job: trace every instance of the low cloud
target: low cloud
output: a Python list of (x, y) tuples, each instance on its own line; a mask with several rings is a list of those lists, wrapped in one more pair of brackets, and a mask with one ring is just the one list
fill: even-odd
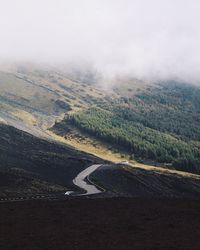
[(200, 21), (200, 2), (197, 0), (150, 0), (47, 0), (0, 0), (0, 30), (1, 34), (0, 47), (0, 60), (23, 60), (56, 64), (90, 65), (105, 76), (110, 77), (117, 75), (130, 75), (137, 78), (154, 79), (167, 79), (176, 78), (187, 81), (200, 82), (200, 31), (199, 27)]

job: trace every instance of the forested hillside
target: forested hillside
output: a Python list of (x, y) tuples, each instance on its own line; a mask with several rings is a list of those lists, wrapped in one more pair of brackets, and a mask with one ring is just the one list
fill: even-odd
[(93, 135), (100, 139), (112, 144), (116, 147), (120, 147), (129, 152), (131, 158), (135, 158), (138, 160), (151, 160), (162, 163), (171, 163), (175, 168), (193, 172), (199, 173), (200, 169), (200, 89), (194, 86), (173, 82), (160, 84), (156, 87), (152, 87), (131, 97), (111, 98), (98, 99), (96, 105), (88, 109), (66, 116), (64, 120), (61, 124), (56, 124), (55, 129), (60, 126), (65, 127), (69, 124), (77, 127), (81, 130)]

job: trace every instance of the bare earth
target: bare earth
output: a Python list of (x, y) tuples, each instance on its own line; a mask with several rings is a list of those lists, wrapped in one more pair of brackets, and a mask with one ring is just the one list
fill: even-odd
[(34, 249), (68, 249), (113, 249), (117, 250), (138, 249), (149, 249), (153, 250), (160, 249), (186, 249), (191, 250), (196, 249), (200, 249), (200, 201), (173, 199), (154, 200), (130, 199), (85, 199), (77, 198), (64, 201), (35, 201), (0, 203), (0, 249), (27, 249), (25, 250)]

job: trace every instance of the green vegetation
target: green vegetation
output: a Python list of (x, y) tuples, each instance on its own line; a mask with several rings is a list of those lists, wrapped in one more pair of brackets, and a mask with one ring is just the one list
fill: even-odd
[(170, 83), (172, 84), (165, 85), (160, 88), (155, 88), (151, 91), (146, 92), (137, 96), (137, 98), (129, 100), (130, 105), (129, 108), (116, 110), (115, 111), (123, 114), (129, 120), (135, 120), (139, 122), (148, 127), (164, 132), (168, 132), (179, 136), (183, 138), (187, 138), (199, 141), (200, 139), (200, 88), (195, 87), (187, 85), (182, 85), (174, 83)]
[(160, 85), (157, 87), (150, 88), (142, 93), (136, 95), (131, 98), (122, 97), (121, 99), (114, 99), (108, 98), (104, 100), (99, 100), (97, 104), (100, 107), (104, 109), (109, 110), (119, 116), (127, 120), (140, 123), (147, 127), (155, 129), (160, 131), (169, 133), (184, 139), (188, 138), (196, 141), (200, 141), (200, 88), (194, 86), (172, 82), (171, 83)]
[(138, 159), (152, 160), (156, 162), (171, 163), (176, 168), (197, 173), (200, 172), (200, 149), (199, 145), (200, 135), (200, 89), (197, 87), (189, 86), (185, 84), (171, 83), (169, 84), (161, 85), (156, 88), (151, 88), (131, 98), (123, 98), (115, 99), (111, 98), (103, 99), (98, 99), (95, 106), (90, 108), (67, 116), (61, 125), (68, 124), (75, 126), (84, 131), (100, 139), (122, 148)]

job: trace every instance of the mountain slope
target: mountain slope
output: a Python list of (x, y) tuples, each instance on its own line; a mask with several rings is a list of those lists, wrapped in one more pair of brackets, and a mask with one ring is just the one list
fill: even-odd
[[(26, 67), (19, 66), (14, 69), (5, 70), (0, 73), (0, 119), (17, 128), (47, 139), (60, 140), (84, 151), (114, 162), (119, 162), (123, 160), (129, 160), (134, 166), (137, 162), (195, 173), (199, 173), (200, 151), (199, 137), (200, 125), (199, 119), (200, 115), (200, 88), (184, 83), (172, 82), (158, 83), (148, 83), (129, 78), (119, 78), (112, 82), (109, 90), (105, 90), (102, 86), (93, 84), (92, 77), (89, 81), (89, 74), (82, 82), (80, 74), (77, 78), (75, 73), (69, 74), (64, 70), (59, 70), (54, 68)], [(44, 171), (46, 177), (53, 176), (53, 163), (62, 167), (66, 158), (61, 155), (62, 149), (55, 143), (55, 153), (52, 148), (49, 154), (49, 142), (44, 145), (39, 144), (42, 153), (33, 146), (39, 143), (34, 138), (31, 158), (26, 159), (27, 150), (20, 152), (17, 147), (12, 146), (14, 151), (5, 158), (13, 168), (12, 157), (17, 158), (19, 153), (23, 158), (19, 163), (30, 172), (34, 166), (37, 171)], [(58, 184), (63, 185), (65, 177), (58, 170), (54, 178), (60, 180)], [(27, 135), (23, 143), (31, 144), (31, 138)], [(51, 166), (49, 170), (36, 167), (49, 165)], [(20, 132), (9, 131), (13, 134)], [(17, 153), (13, 156), (15, 149)], [(78, 152), (73, 151), (72, 155)]]
[(189, 198), (198, 199), (200, 194), (200, 177), (190, 175), (186, 176), (177, 173), (165, 172), (161, 172), (155, 169), (151, 171), (135, 167), (135, 168), (119, 164), (117, 165), (106, 165), (102, 166), (99, 170), (91, 174), (90, 179), (95, 183), (97, 183), (102, 186), (105, 190), (109, 190), (112, 196), (149, 198)]
[[(53, 192), (66, 190), (71, 188), (75, 188), (72, 182), (73, 178), (82, 170), (93, 163), (100, 163), (104, 161), (91, 155), (83, 153), (66, 146), (53, 142), (37, 138), (25, 132), (16, 129), (16, 128), (8, 126), (4, 124), (0, 124), (0, 178), (2, 179), (0, 191), (2, 193), (8, 193), (12, 194), (13, 188), (13, 184), (16, 188), (17, 189), (13, 192), (20, 193), (24, 187), (23, 193), (29, 192), (30, 187), (35, 192), (46, 192), (49, 190)], [(34, 181), (35, 185), (32, 185)]]
[(165, 164), (174, 168), (196, 173), (200, 173), (200, 146), (199, 142), (200, 120), (200, 88), (190, 85), (171, 82), (173, 83), (163, 83), (160, 85), (152, 87), (140, 93), (135, 93), (129, 98), (122, 97), (118, 98), (111, 98), (98, 99), (93, 107), (83, 110), (73, 114), (66, 115), (65, 119), (61, 123), (56, 123), (52, 130), (61, 135), (65, 135), (65, 128), (67, 132), (70, 126), (74, 126), (81, 131), (94, 136), (102, 141), (109, 143), (120, 150), (124, 150), (129, 153), (130, 157), (141, 161), (152, 161)]

